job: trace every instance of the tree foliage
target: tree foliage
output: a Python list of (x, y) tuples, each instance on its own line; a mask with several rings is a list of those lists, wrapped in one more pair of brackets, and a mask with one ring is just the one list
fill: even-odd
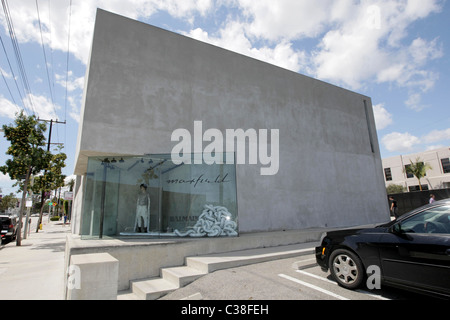
[(390, 194), (394, 194), (401, 193), (405, 192), (406, 188), (402, 185), (391, 184), (387, 186), (386, 189), (388, 195)]
[[(0, 166), (0, 171), (5, 174), (8, 174), (11, 179), (16, 180), (23, 192), (21, 206), (19, 216), (19, 221), (21, 222), (25, 206), (25, 201), (31, 175), (37, 174), (47, 166), (52, 157), (51, 153), (43, 148), (46, 144), (46, 139), (44, 134), (46, 130), (46, 123), (39, 123), (35, 116), (29, 116), (25, 115), (23, 109), (16, 117), (14, 125), (3, 125), (4, 135), (6, 139), (11, 143), (6, 153), (12, 158), (7, 160), (4, 166)], [(21, 226), (22, 224), (18, 222), (18, 227), (16, 241), (17, 246), (21, 246)]]
[(420, 191), (422, 191), (421, 180), (422, 178), (426, 176), (426, 171), (430, 169), (431, 171), (432, 167), (427, 163), (425, 163), (418, 158), (417, 157), (415, 162), (410, 161), (410, 165), (405, 167), (405, 172), (413, 175), (418, 179)]
[(44, 192), (48, 192), (64, 186), (64, 180), (66, 176), (62, 174), (62, 168), (66, 167), (65, 162), (67, 158), (66, 153), (60, 153), (55, 155), (52, 154), (49, 161), (47, 166), (43, 169), (45, 170), (44, 174), (35, 177), (33, 187), (33, 192), (37, 193), (41, 191)]
[(2, 200), (0, 203), (0, 212), (3, 212), (16, 206), (17, 202), (16, 196), (12, 193), (11, 193), (8, 195), (3, 196)]
[(31, 174), (37, 174), (47, 166), (51, 156), (52, 155), (43, 148), (46, 144), (46, 139), (44, 135), (46, 128), (45, 123), (39, 123), (35, 116), (26, 116), (23, 111), (15, 117), (15, 125), (3, 125), (4, 135), (6, 139), (11, 143), (6, 153), (13, 158), (6, 160), (5, 165), (0, 167), (0, 171), (8, 175), (13, 180), (17, 180), (23, 191), (23, 183), (29, 170)]
[(62, 170), (65, 166), (65, 161), (67, 157), (65, 153), (61, 153), (54, 155), (52, 155), (47, 167), (42, 175), (35, 177), (33, 187), (33, 191), (36, 193), (41, 192), (41, 204), (38, 224), (36, 226), (36, 232), (39, 232), (39, 227), (42, 222), (43, 211), (45, 202), (45, 195), (50, 194), (50, 190), (51, 191), (64, 186), (64, 180), (66, 176), (62, 174)]

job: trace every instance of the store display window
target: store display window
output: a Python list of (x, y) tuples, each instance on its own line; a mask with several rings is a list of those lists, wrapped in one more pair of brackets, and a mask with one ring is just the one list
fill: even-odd
[(170, 154), (152, 154), (139, 156), (131, 156), (89, 157), (85, 180), (81, 227), (82, 239), (95, 239), (109, 237), (129, 236), (140, 237), (227, 237), (238, 236), (238, 223), (236, 189), (236, 173), (235, 164), (225, 163), (231, 156), (214, 154), (214, 161), (204, 160), (204, 155), (192, 154), (190, 163), (173, 163)]

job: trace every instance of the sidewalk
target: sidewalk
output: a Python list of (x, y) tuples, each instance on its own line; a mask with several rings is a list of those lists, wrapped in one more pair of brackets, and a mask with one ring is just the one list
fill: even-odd
[(44, 217), (43, 220), (43, 229), (39, 233), (35, 233), (35, 223), (32, 223), (32, 228), (30, 233), (27, 238), (22, 240), (22, 244), (19, 248), (14, 241), (0, 247), (0, 300), (62, 300), (64, 292), (64, 259), (66, 239), (66, 235), (70, 233), (70, 224), (65, 225), (60, 221), (53, 222)]

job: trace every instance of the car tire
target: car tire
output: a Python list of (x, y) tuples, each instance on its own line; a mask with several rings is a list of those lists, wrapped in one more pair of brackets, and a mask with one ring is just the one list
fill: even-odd
[(357, 255), (350, 251), (345, 249), (338, 249), (333, 251), (330, 257), (329, 263), (330, 269), (332, 276), (338, 283), (341, 286), (348, 289), (355, 289), (361, 286), (365, 277), (363, 265), (360, 259)]

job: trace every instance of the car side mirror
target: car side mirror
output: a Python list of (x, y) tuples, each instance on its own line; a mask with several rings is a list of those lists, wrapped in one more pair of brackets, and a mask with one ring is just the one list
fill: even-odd
[(395, 234), (400, 235), (404, 234), (404, 232), (401, 227), (401, 225), (402, 224), (398, 223), (394, 225), (393, 225), (391, 229), (391, 232)]

